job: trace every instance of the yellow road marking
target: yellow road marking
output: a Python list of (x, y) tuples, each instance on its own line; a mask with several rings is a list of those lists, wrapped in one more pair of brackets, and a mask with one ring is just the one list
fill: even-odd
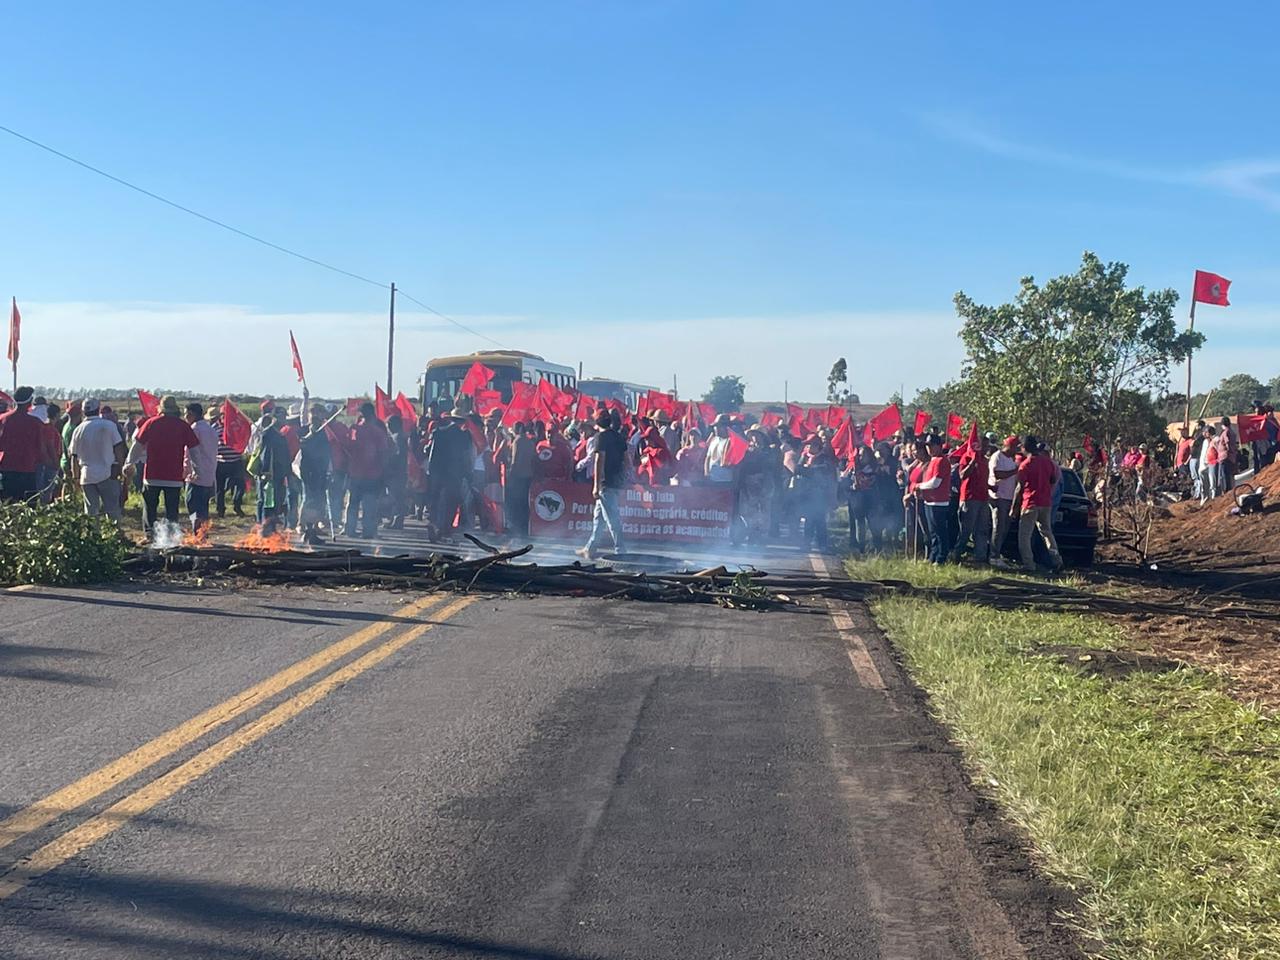
[[(395, 620), (388, 620), (372, 624), (303, 659), (190, 719), (95, 771), (41, 799), (0, 822), (0, 849), (91, 800), (298, 682), (399, 625)], [(389, 615), (396, 619), (413, 616), (443, 601), (446, 597), (429, 594)]]
[[(384, 660), (432, 628), (433, 622), (414, 627), (377, 647), (298, 693), (173, 769), (128, 795), (99, 814), (61, 835), (21, 860), (0, 877), (0, 901), (11, 896), (32, 880), (48, 872), (115, 831), (134, 817), (141, 815), (325, 697), (335, 689)], [(474, 597), (464, 597), (448, 605), (439, 614), (440, 620), (446, 620), (473, 602)]]

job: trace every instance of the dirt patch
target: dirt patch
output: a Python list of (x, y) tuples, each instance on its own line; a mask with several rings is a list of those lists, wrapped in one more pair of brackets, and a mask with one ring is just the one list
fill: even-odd
[(1034, 649), (1029, 655), (1051, 658), (1061, 663), (1072, 667), (1085, 674), (1110, 679), (1123, 679), (1137, 672), (1158, 673), (1170, 672), (1188, 664), (1182, 661), (1129, 650), (1107, 650), (1064, 645), (1044, 645)]
[(1243, 514), (1232, 512), (1236, 505), (1235, 497), (1225, 496), (1201, 504), (1197, 501), (1187, 501), (1169, 506), (1167, 516), (1158, 517), (1152, 526), (1150, 550), (1151, 556), (1212, 558), (1219, 561), (1244, 560), (1273, 557), (1280, 562), (1277, 546), (1280, 542), (1280, 462), (1266, 468), (1248, 483), (1264, 492), (1264, 508), (1261, 513)]

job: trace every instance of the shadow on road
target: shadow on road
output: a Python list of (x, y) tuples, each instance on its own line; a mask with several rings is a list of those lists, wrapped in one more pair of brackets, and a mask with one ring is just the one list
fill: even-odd
[[(584, 956), (421, 928), (405, 918), (421, 912), (414, 903), (352, 894), (334, 895), (259, 886), (219, 884), (140, 875), (76, 876), (63, 873), (44, 878), (38, 886), (5, 905), (14, 948), (58, 945), (69, 955), (126, 955), (132, 957), (205, 957), (286, 960), (339, 952), (345, 956), (387, 956), (386, 950), (429, 949), (432, 955), (505, 958), (512, 960), (589, 960)], [(30, 909), (22, 909), (33, 893), (41, 901)]]
[(109, 678), (37, 666), (21, 665), (11, 662), (40, 658), (88, 658), (105, 656), (101, 653), (66, 647), (13, 643), (0, 643), (0, 678), (60, 683), (77, 686), (108, 688), (117, 687), (117, 682)]

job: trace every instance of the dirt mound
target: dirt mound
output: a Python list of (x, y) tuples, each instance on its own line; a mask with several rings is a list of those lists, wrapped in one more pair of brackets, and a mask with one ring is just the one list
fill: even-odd
[(1263, 512), (1249, 515), (1233, 514), (1237, 502), (1233, 496), (1223, 496), (1202, 505), (1193, 500), (1169, 507), (1169, 516), (1155, 521), (1152, 530), (1150, 550), (1152, 555), (1184, 555), (1220, 558), (1226, 560), (1256, 558), (1261, 561), (1280, 552), (1280, 461), (1266, 468), (1249, 482), (1254, 487), (1261, 488), (1265, 495)]

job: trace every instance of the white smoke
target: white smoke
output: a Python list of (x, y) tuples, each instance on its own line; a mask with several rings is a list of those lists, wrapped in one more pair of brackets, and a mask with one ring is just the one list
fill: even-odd
[(166, 549), (181, 545), (184, 535), (183, 527), (178, 523), (159, 518), (153, 526), (152, 535), (152, 545), (157, 549)]

